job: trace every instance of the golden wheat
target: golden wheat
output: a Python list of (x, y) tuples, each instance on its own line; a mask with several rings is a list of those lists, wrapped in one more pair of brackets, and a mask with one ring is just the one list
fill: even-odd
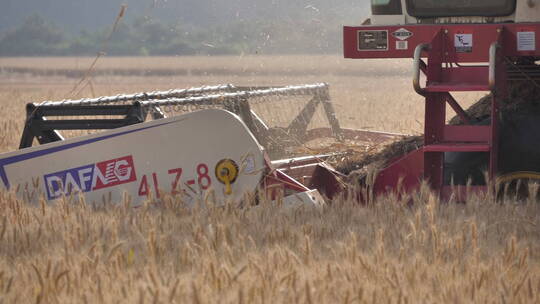
[(3, 193), (0, 202), (0, 298), (7, 302), (158, 302), (231, 303), (296, 302), (355, 303), (420, 302), (523, 302), (536, 303), (540, 300), (539, 203), (494, 203), (480, 197), (470, 199), (467, 204), (441, 204), (428, 193), (417, 196), (412, 205), (383, 198), (371, 205), (361, 206), (344, 199), (322, 210), (303, 208), (285, 210), (267, 203), (256, 207), (240, 209), (235, 206), (183, 208), (173, 201), (161, 206), (148, 205), (135, 210), (126, 204), (100, 206), (74, 205), (66, 200), (53, 205), (30, 206), (8, 193)]

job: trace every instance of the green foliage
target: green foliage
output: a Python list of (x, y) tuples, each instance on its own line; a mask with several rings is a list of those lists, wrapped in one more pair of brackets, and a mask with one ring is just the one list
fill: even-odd
[(67, 42), (63, 32), (37, 14), (34, 14), (26, 19), (24, 23), (19, 27), (6, 33), (0, 41), (0, 54), (13, 56), (20, 55), (40, 55), (42, 54), (57, 55), (61, 54), (66, 47)]

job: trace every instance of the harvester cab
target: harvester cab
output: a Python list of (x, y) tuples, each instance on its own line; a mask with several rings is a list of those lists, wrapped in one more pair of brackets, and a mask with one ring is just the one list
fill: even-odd
[[(422, 179), (428, 181), (432, 188), (445, 196), (471, 188), (462, 187), (472, 180), (473, 188), (484, 192), (489, 181), (509, 181), (516, 178), (538, 178), (540, 153), (533, 143), (539, 140), (534, 134), (516, 134), (517, 131), (539, 126), (530, 121), (539, 121), (538, 117), (523, 119), (514, 110), (527, 103), (536, 104), (540, 90), (540, 68), (536, 62), (540, 57), (540, 0), (478, 0), (456, 1), (408, 0), (371, 0), (372, 16), (360, 26), (344, 26), (344, 57), (356, 59), (391, 58), (413, 58), (412, 84), (415, 91), (425, 97), (425, 112), (423, 146), (403, 156), (391, 160), (379, 172), (373, 186), (375, 194), (397, 189), (400, 184), (406, 190), (416, 189)], [(490, 94), (482, 100), (482, 113), (462, 109), (453, 92), (485, 91)], [(455, 113), (457, 118), (448, 123), (447, 106)], [(519, 117), (510, 124), (505, 123), (509, 117)], [(515, 138), (527, 138), (526, 142), (516, 143)], [(516, 100), (525, 100), (519, 106)], [(484, 172), (488, 173), (488, 179), (484, 179)]]
[(371, 0), (372, 15), (370, 19), (370, 24), (375, 25), (427, 24), (481, 23), (504, 23), (537, 22), (540, 18), (540, 3), (536, 0), (470, 0), (458, 1), (446, 0), (442, 1), (424, 0)]

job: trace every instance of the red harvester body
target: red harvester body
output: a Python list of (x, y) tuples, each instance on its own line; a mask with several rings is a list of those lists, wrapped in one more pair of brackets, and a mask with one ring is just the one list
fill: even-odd
[[(389, 58), (414, 58), (413, 85), (416, 92), (425, 97), (425, 115), (424, 146), (392, 162), (378, 173), (374, 186), (374, 195), (396, 190), (399, 184), (406, 192), (418, 187), (421, 180), (426, 180), (434, 190), (447, 197), (451, 191), (450, 183), (445, 176), (445, 154), (450, 153), (487, 153), (487, 168), (490, 180), (498, 177), (499, 141), (505, 139), (500, 137), (499, 123), (501, 101), (508, 97), (508, 84), (514, 74), (520, 73), (519, 63), (526, 59), (533, 63), (540, 58), (540, 22), (478, 24), (474, 23), (440, 23), (438, 15), (433, 15), (426, 19), (418, 17), (415, 24), (380, 25), (344, 26), (344, 57), (356, 59)], [(492, 92), (490, 123), (485, 125), (473, 124), (471, 119), (451, 94), (460, 91), (481, 91)], [(446, 114), (447, 104), (454, 110), (464, 124), (460, 125), (447, 125)], [(399, 1), (385, 1), (405, 6), (418, 1)], [(421, 74), (425, 75), (425, 87), (420, 84)], [(486, 191), (486, 185), (479, 185), (475, 190)], [(373, 1), (373, 7), (384, 1)], [(525, 70), (525, 81), (534, 76), (528, 76)], [(510, 68), (517, 65), (517, 72)], [(540, 21), (539, 13), (535, 20)], [(485, 16), (486, 23), (491, 19)]]

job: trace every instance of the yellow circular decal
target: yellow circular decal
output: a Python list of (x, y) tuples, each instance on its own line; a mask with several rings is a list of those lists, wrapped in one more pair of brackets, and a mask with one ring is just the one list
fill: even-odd
[(236, 162), (230, 159), (221, 159), (217, 164), (215, 168), (215, 173), (216, 177), (221, 183), (225, 184), (225, 194), (231, 194), (232, 192), (231, 184), (235, 182), (238, 175), (239, 170)]

